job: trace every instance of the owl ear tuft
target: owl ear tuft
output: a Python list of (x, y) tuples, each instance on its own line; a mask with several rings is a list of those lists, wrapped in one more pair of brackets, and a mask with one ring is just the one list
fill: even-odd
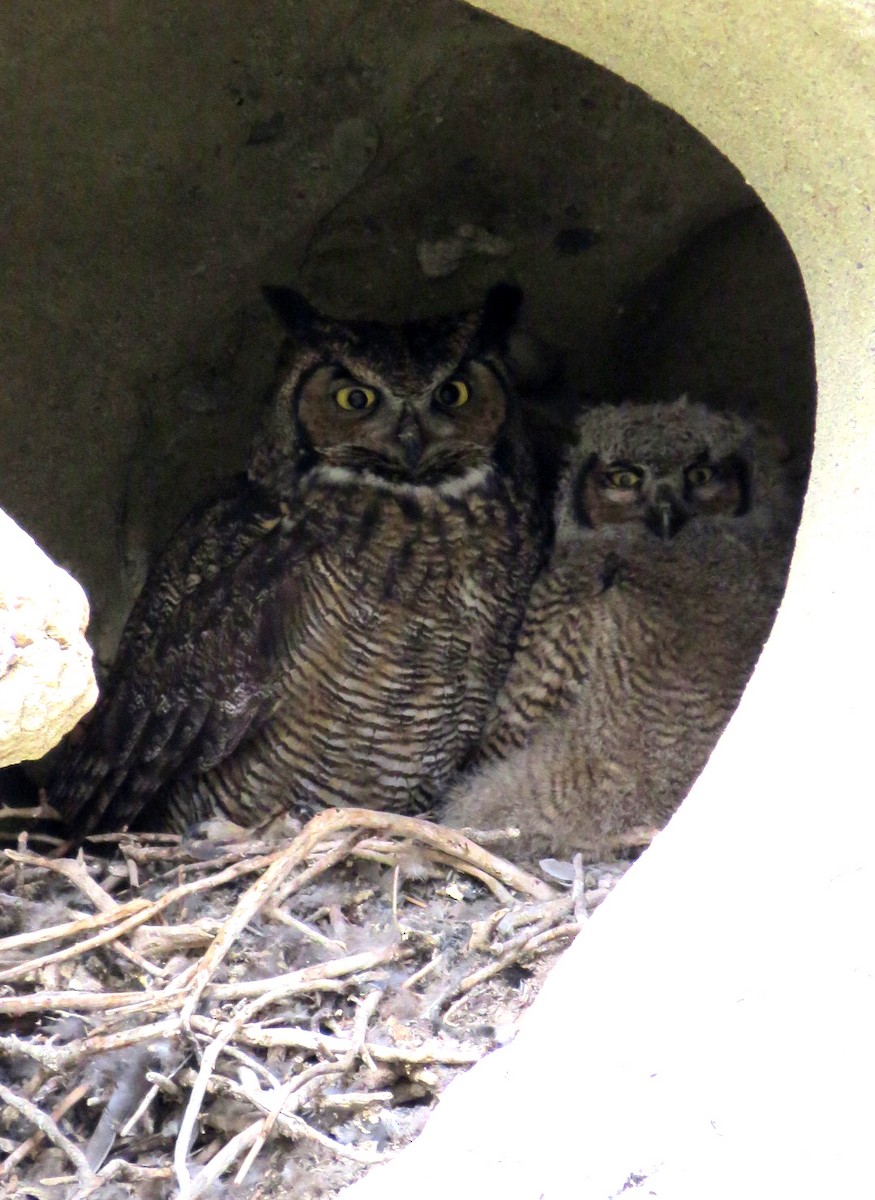
[(268, 285), (261, 288), (262, 294), (273, 311), (279, 318), (287, 332), (299, 336), (306, 333), (323, 320), (320, 313), (306, 300), (302, 294), (289, 287)]
[(523, 298), (522, 290), (517, 285), (501, 281), (491, 288), (485, 298), (478, 333), (479, 339), (484, 345), (505, 348), (508, 334), (516, 321)]

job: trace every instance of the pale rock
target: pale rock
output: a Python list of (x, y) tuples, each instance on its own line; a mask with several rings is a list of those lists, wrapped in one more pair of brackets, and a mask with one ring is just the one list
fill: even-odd
[(93, 706), (97, 693), (90, 648), (84, 636), (89, 617), (88, 602), (80, 585), (46, 556), (33, 540), (0, 510), (0, 767), (43, 756)]

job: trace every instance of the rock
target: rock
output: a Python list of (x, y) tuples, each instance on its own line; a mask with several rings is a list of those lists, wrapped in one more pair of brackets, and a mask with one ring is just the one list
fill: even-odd
[(0, 767), (44, 755), (93, 706), (98, 692), (92, 665), (92, 652), (84, 636), (89, 616), (88, 602), (80, 585), (47, 557), (34, 541), (0, 510)]
[(461, 266), (463, 259), (469, 256), (501, 257), (510, 255), (514, 247), (509, 241), (474, 225), (467, 224), (459, 227), (454, 235), (444, 239), (420, 242), (417, 247), (417, 256), (421, 270), (426, 278), (441, 278), (452, 274)]

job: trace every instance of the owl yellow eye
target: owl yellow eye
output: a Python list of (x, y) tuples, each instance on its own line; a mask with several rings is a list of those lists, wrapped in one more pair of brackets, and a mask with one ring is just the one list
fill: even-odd
[(445, 382), (437, 390), (434, 396), (441, 407), (447, 409), (458, 409), (468, 402), (470, 398), (470, 391), (468, 385), (460, 379), (456, 379)]
[(608, 468), (604, 474), (604, 481), (609, 487), (621, 490), (631, 490), (636, 488), (642, 483), (643, 473), (639, 469), (629, 466), (614, 466)]
[(346, 385), (338, 389), (335, 393), (335, 399), (338, 405), (345, 411), (364, 412), (373, 407), (377, 403), (378, 393), (374, 389), (358, 385)]
[(715, 472), (713, 467), (705, 465), (697, 465), (687, 469), (685, 473), (686, 482), (694, 487), (701, 487), (708, 483), (714, 478)]

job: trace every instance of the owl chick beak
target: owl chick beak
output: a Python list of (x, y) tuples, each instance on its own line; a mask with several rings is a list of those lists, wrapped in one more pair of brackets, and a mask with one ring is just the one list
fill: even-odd
[(398, 425), (396, 433), (406, 467), (412, 474), (419, 464), (422, 457), (424, 441), (421, 427), (415, 416), (409, 410), (405, 410)]
[(687, 515), (672, 493), (665, 491), (657, 495), (654, 502), (647, 512), (646, 521), (647, 527), (665, 542), (671, 541), (687, 521)]

